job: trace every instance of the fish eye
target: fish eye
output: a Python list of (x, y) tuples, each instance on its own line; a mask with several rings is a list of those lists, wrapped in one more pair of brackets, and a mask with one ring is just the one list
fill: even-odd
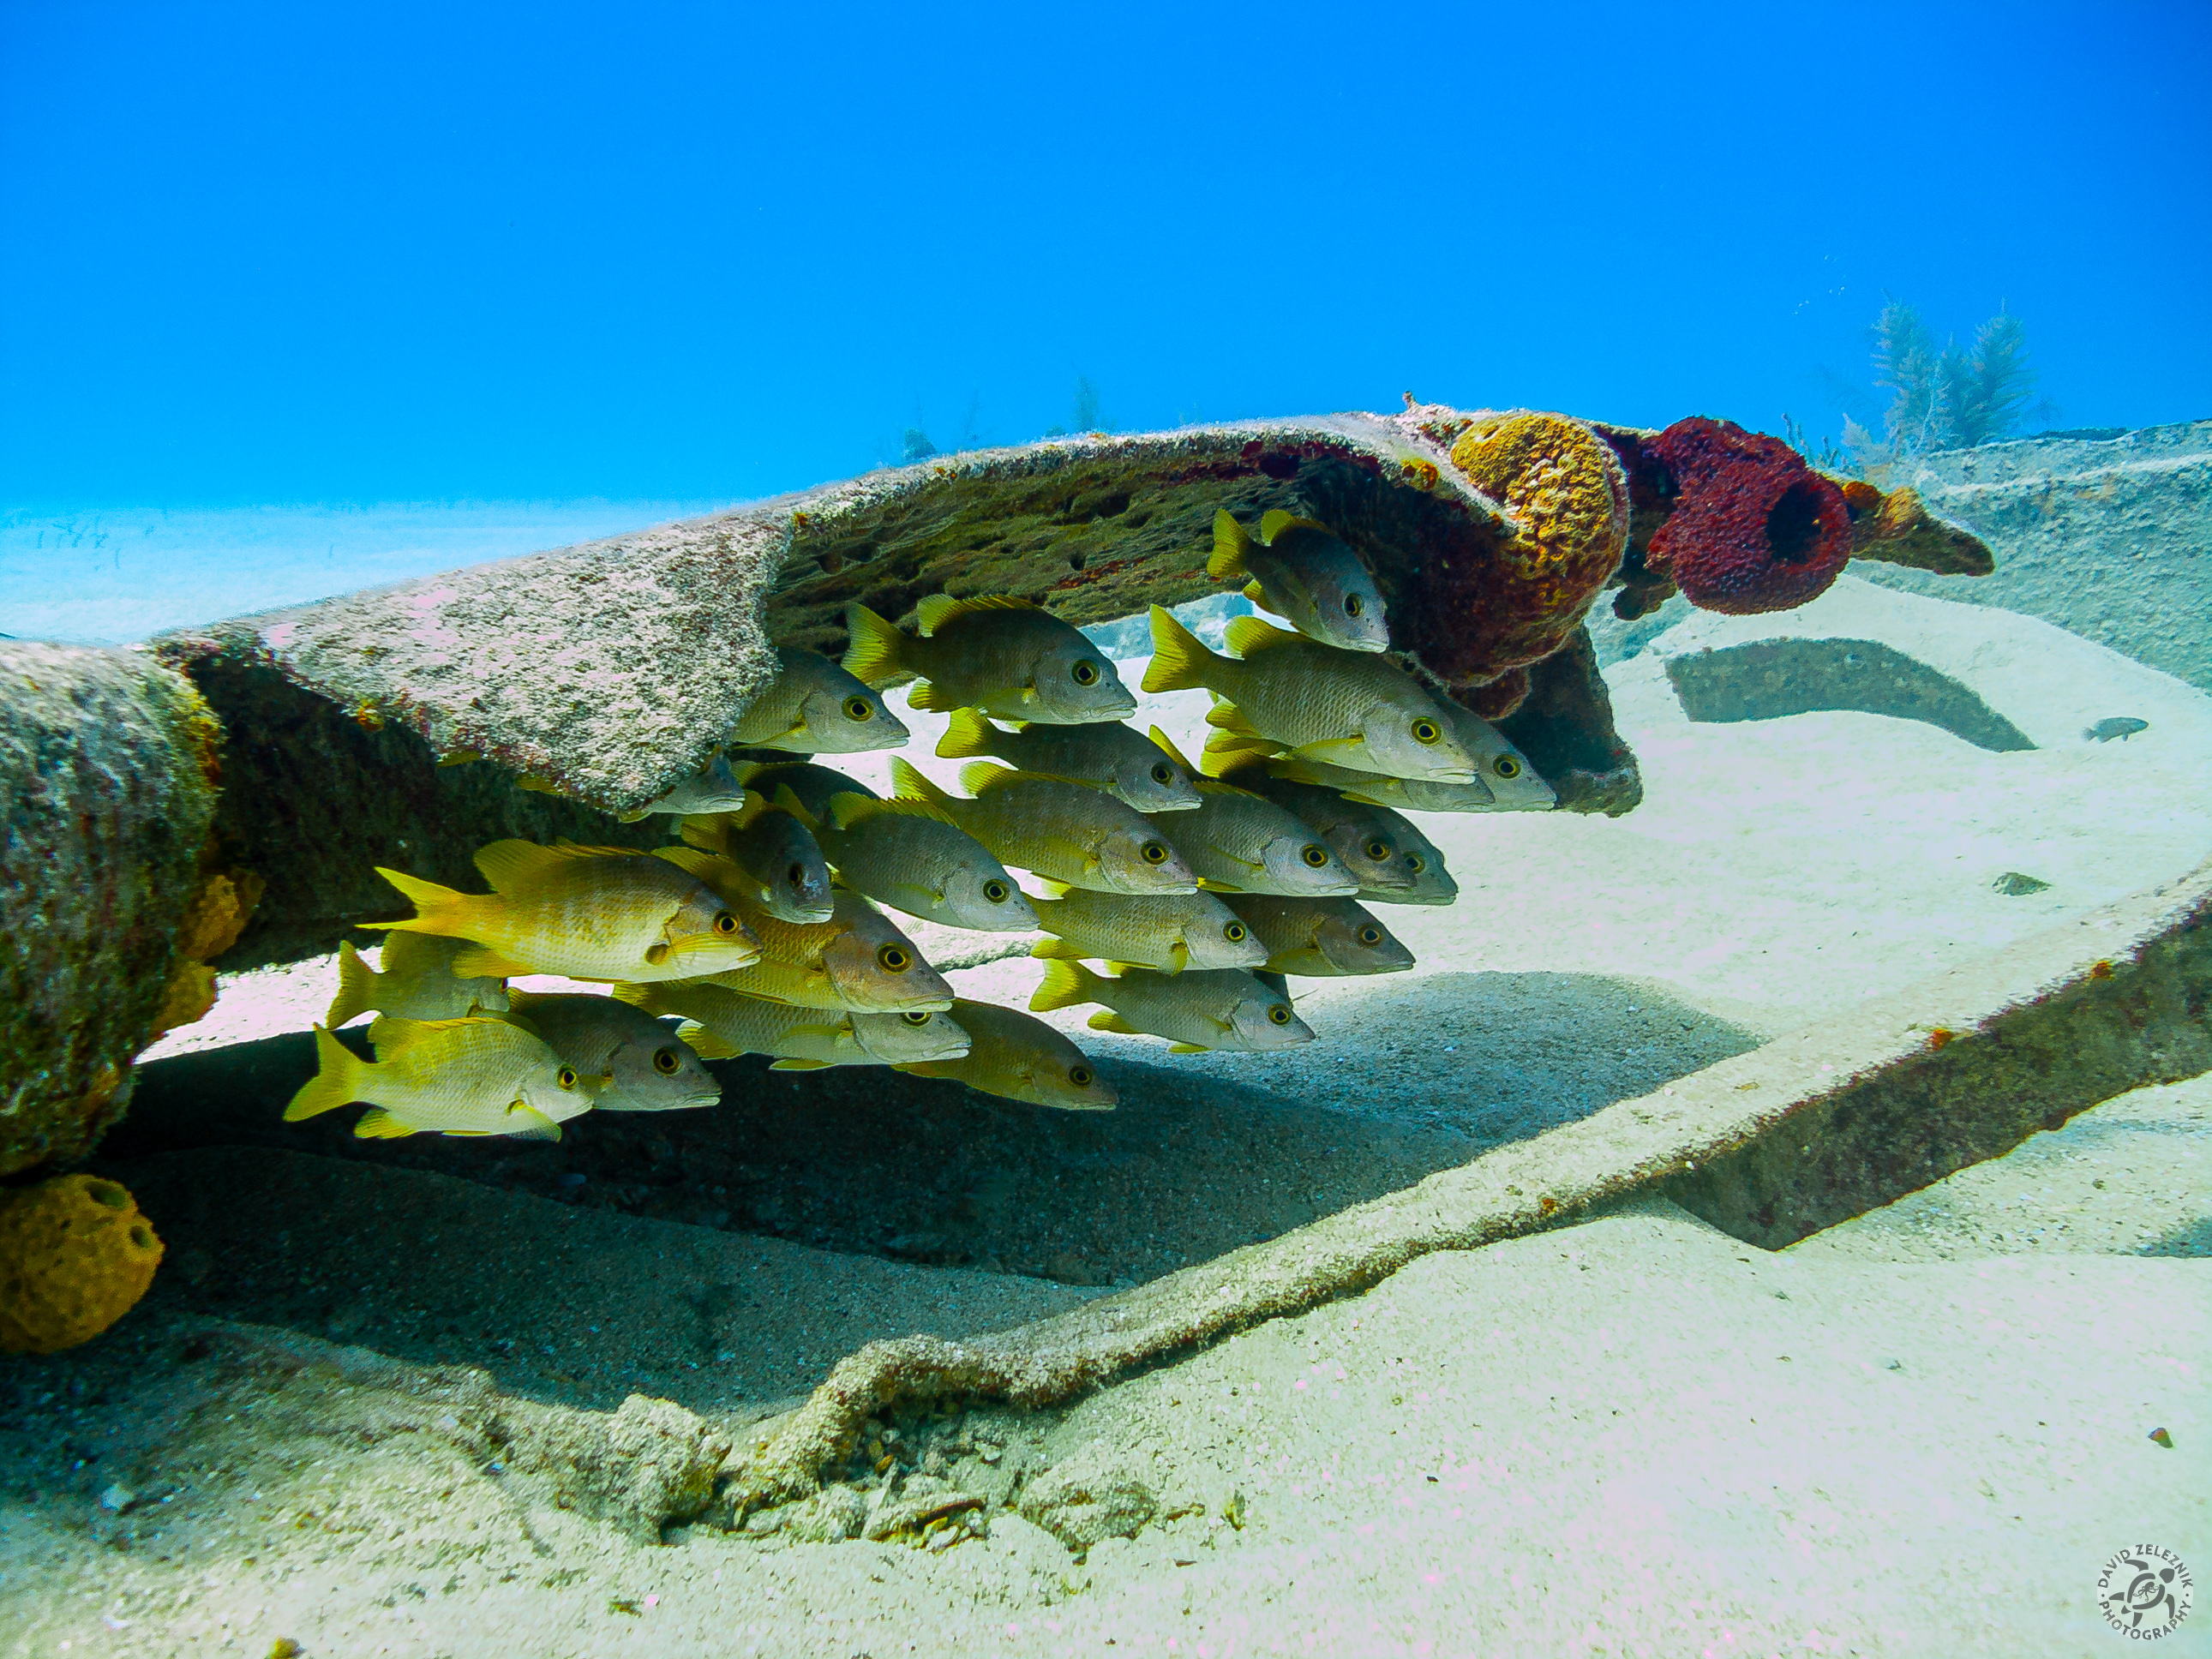
[(1364, 850), (1365, 855), (1370, 860), (1378, 862), (1388, 861), (1391, 850), (1388, 843), (1378, 838), (1370, 838), (1365, 844)]
[(878, 948), (876, 957), (879, 965), (888, 973), (896, 975), (906, 971), (914, 964), (911, 952), (896, 943), (885, 943)]
[(655, 1051), (653, 1059), (653, 1064), (656, 1072), (664, 1076), (674, 1076), (680, 1068), (680, 1058), (673, 1048), (662, 1048)]
[(1364, 945), (1370, 947), (1379, 946), (1382, 939), (1382, 933), (1379, 927), (1371, 925), (1362, 927), (1358, 933), (1358, 941)]
[(866, 722), (874, 716), (874, 707), (870, 700), (857, 694), (845, 700), (843, 709), (848, 718), (856, 722)]
[(1157, 841), (1148, 841), (1143, 844), (1140, 849), (1140, 855), (1146, 863), (1157, 866), (1164, 863), (1168, 856), (1168, 850), (1165, 845)]
[(1079, 659), (1073, 665), (1071, 672), (1073, 678), (1079, 685), (1086, 687), (1097, 684), (1101, 677), (1100, 671), (1097, 664), (1088, 659)]
[(1224, 939), (1231, 944), (1241, 944), (1249, 935), (1249, 930), (1241, 921), (1231, 921), (1223, 930)]
[(787, 870), (787, 881), (795, 890), (805, 887), (807, 872), (804, 864), (794, 862)]
[(1424, 745), (1432, 745), (1440, 741), (1443, 735), (1442, 729), (1436, 721), (1425, 718), (1417, 719), (1412, 725), (1411, 734), (1417, 742)]
[(731, 911), (724, 910), (717, 913), (712, 921), (712, 930), (716, 935), (726, 938), (735, 936), (738, 930), (739, 924), (737, 917)]
[(1406, 860), (1410, 871), (1418, 875), (1425, 869), (1425, 862), (1418, 852), (1409, 852), (1406, 856)]
[(1501, 755), (1493, 761), (1493, 770), (1498, 776), (1510, 780), (1519, 775), (1522, 769), (1520, 762), (1513, 757)]
[(1287, 1024), (1292, 1017), (1289, 1006), (1278, 1003), (1270, 1006), (1267, 1012), (1267, 1017), (1271, 1023), (1279, 1026)]
[(1329, 862), (1329, 855), (1325, 848), (1316, 844), (1309, 843), (1302, 849), (1301, 857), (1305, 865), (1311, 868), (1319, 869), (1323, 867)]
[(1364, 614), (1364, 605), (1363, 598), (1356, 593), (1347, 593), (1344, 599), (1344, 608), (1347, 615), (1356, 618)]
[(1005, 902), (1011, 896), (1011, 890), (1008, 884), (993, 878), (984, 884), (981, 890), (988, 902), (996, 904)]
[(908, 1012), (901, 1014), (902, 1020), (909, 1026), (919, 1027), (927, 1025), (932, 1017), (930, 1013), (923, 1012)]
[(648, 964), (657, 966), (665, 963), (670, 953), (670, 947), (664, 942), (656, 942), (646, 950), (645, 959)]
[(1166, 763), (1163, 762), (1154, 765), (1152, 769), (1151, 775), (1152, 781), (1158, 784), (1166, 787), (1173, 781), (1174, 774), (1172, 769)]
[(577, 1088), (579, 1079), (575, 1070), (564, 1066), (556, 1072), (556, 1079), (557, 1086), (563, 1091), (573, 1091)]
[(1087, 1066), (1077, 1065), (1069, 1068), (1068, 1078), (1071, 1084), (1079, 1088), (1087, 1088), (1094, 1080), (1094, 1073)]

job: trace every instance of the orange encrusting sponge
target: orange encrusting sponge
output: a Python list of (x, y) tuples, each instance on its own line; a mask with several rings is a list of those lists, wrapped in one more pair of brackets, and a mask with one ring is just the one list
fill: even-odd
[(0, 1196), (0, 1352), (51, 1353), (88, 1341), (118, 1321), (145, 1292), (162, 1257), (163, 1247), (126, 1188), (115, 1182), (85, 1175), (67, 1175)]

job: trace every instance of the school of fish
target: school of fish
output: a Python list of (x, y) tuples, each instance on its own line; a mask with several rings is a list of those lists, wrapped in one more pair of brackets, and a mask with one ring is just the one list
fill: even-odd
[[(627, 819), (668, 817), (681, 841), (655, 850), (502, 841), (477, 850), (481, 896), (380, 868), (416, 913), (388, 923), (378, 965), (342, 945), (339, 992), (315, 1033), (319, 1068), (285, 1110), (290, 1121), (362, 1103), (361, 1137), (432, 1133), (559, 1139), (562, 1122), (588, 1110), (658, 1111), (714, 1104), (721, 1088), (703, 1061), (761, 1054), (778, 1070), (879, 1065), (1042, 1107), (1103, 1110), (1117, 1098), (1089, 1056), (1034, 1012), (1091, 1004), (1093, 1029), (1164, 1038), (1172, 1052), (1279, 1050), (1314, 1040), (1287, 981), (1403, 971), (1414, 958), (1366, 905), (1449, 903), (1458, 890), (1440, 853), (1404, 813), (1547, 810), (1554, 793), (1498, 731), (1391, 664), (1384, 600), (1354, 550), (1316, 521), (1270, 511), (1253, 531), (1222, 511), (1207, 570), (1290, 625), (1239, 617), (1215, 653), (1157, 605), (1144, 691), (1206, 690), (1213, 731), (1196, 766), (1161, 731), (1124, 725), (1137, 702), (1110, 659), (1079, 630), (1030, 602), (1002, 596), (922, 599), (914, 634), (854, 603), (843, 661), (790, 648), (708, 769)], [(1041, 932), (1045, 976), (1026, 1012), (959, 998), (887, 912), (981, 932)], [(965, 762), (957, 795), (896, 758), (890, 800), (812, 758), (902, 746), (910, 734), (881, 694), (904, 681), (910, 706), (950, 717), (937, 756)], [(605, 984), (608, 995), (530, 994), (506, 981), (533, 973)], [(370, 1012), (367, 1060), (332, 1030)]]

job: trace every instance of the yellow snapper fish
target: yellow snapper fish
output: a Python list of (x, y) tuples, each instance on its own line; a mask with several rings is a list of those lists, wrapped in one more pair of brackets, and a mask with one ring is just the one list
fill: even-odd
[(686, 817), (680, 827), (685, 843), (729, 860), (745, 878), (741, 891), (748, 904), (780, 921), (795, 923), (825, 922), (832, 915), (831, 878), (828, 865), (807, 820), (751, 793), (738, 811)]
[(1036, 901), (1041, 912), (1039, 925), (1055, 936), (1034, 944), (1030, 955), (1041, 959), (1095, 959), (1146, 967), (1174, 975), (1189, 969), (1252, 968), (1264, 964), (1267, 953), (1246, 924), (1220, 897), (1206, 891), (1154, 897), (1091, 892), (1053, 883), (1057, 896)]
[(1557, 793), (1528, 762), (1525, 757), (1489, 722), (1449, 699), (1439, 699), (1454, 737), (1475, 760), (1479, 778), (1495, 797), (1495, 805), (1485, 810), (1547, 811), (1556, 808)]
[(1358, 881), (1313, 830), (1290, 811), (1245, 790), (1218, 780), (1200, 778), (1194, 784), (1200, 797), (1200, 809), (1159, 827), (1176, 836), (1177, 847), (1195, 872), (1209, 887), (1225, 891), (1257, 891), (1309, 896), (1347, 896), (1358, 890)]
[(1157, 726), (1152, 741), (1118, 721), (1068, 726), (1017, 722), (1012, 732), (992, 724), (979, 709), (955, 709), (935, 751), (939, 757), (962, 759), (995, 757), (1025, 772), (1078, 782), (1104, 790), (1139, 812), (1152, 813), (1194, 809), (1200, 802), (1187, 764), (1170, 750), (1164, 751)]
[(635, 823), (653, 815), (688, 816), (742, 811), (746, 805), (746, 791), (726, 757), (717, 756), (708, 767), (641, 809), (618, 815), (623, 823)]
[(1127, 893), (1188, 893), (1197, 890), (1197, 876), (1176, 849), (1146, 818), (1106, 793), (1060, 780), (1018, 773), (983, 762), (970, 762), (960, 775), (973, 799), (953, 797), (901, 759), (890, 764), (895, 791), (899, 799), (924, 801), (974, 837), (1002, 862), (1078, 888)]
[(1315, 900), (1238, 894), (1226, 902), (1267, 953), (1261, 969), (1268, 973), (1322, 977), (1369, 975), (1410, 969), (1415, 960), (1412, 953), (1357, 901), (1340, 898)]
[(539, 1036), (498, 1017), (420, 1022), (384, 1016), (369, 1029), (379, 1059), (364, 1061), (339, 1042), (325, 1025), (315, 1026), (318, 1073), (293, 1096), (283, 1114), (286, 1121), (298, 1121), (357, 1101), (371, 1105), (353, 1130), (361, 1138), (392, 1138), (421, 1132), (559, 1139), (559, 1122), (589, 1109), (593, 1101), (587, 1081)]
[(1279, 509), (1264, 514), (1256, 541), (1227, 510), (1218, 511), (1213, 520), (1214, 545), (1206, 572), (1215, 581), (1248, 577), (1243, 593), (1256, 605), (1287, 620), (1302, 635), (1338, 648), (1371, 653), (1388, 649), (1389, 632), (1382, 600), (1373, 578), (1351, 548), (1322, 525)]
[(1405, 820), (1370, 803), (1348, 800), (1338, 792), (1325, 787), (1273, 778), (1257, 757), (1221, 774), (1220, 781), (1257, 795), (1291, 812), (1322, 839), (1351, 873), (1361, 891), (1413, 889), (1415, 872), (1406, 864)]
[(894, 1069), (914, 1075), (957, 1081), (985, 1093), (1040, 1106), (1072, 1109), (1110, 1109), (1118, 1103), (1116, 1091), (1099, 1077), (1091, 1061), (1079, 1048), (1050, 1025), (1019, 1011), (963, 999), (954, 1002), (952, 1018), (969, 1036), (969, 1054), (958, 1059), (896, 1064)]
[(584, 994), (541, 994), (514, 991), (508, 1018), (543, 1038), (566, 1064), (588, 1080), (603, 1079), (593, 1092), (595, 1109), (605, 1111), (656, 1111), (704, 1108), (719, 1101), (721, 1085), (702, 1067), (699, 1054), (653, 1016), (611, 996)]
[(509, 998), (501, 978), (489, 976), (459, 978), (453, 972), (452, 963), (460, 952), (474, 948), (468, 940), (422, 933), (393, 933), (386, 934), (376, 969), (371, 969), (349, 941), (339, 944), (339, 988), (323, 1022), (333, 1030), (369, 1011), (417, 1020), (439, 1020), (505, 1010)]
[(1371, 806), (1367, 809), (1379, 816), (1381, 830), (1400, 848), (1399, 868), (1409, 880), (1403, 885), (1362, 884), (1361, 896), (1373, 902), (1435, 905), (1450, 904), (1458, 897), (1459, 887), (1447, 869), (1442, 852), (1414, 824), (1390, 809)]
[(1464, 783), (1474, 775), (1474, 760), (1452, 734), (1443, 708), (1404, 672), (1375, 656), (1341, 651), (1247, 616), (1231, 619), (1224, 635), (1235, 657), (1217, 656), (1161, 606), (1150, 611), (1155, 653), (1142, 683), (1146, 692), (1204, 689), (1218, 700), (1207, 720), (1225, 735), (1263, 753), (1279, 747), (1316, 760), (1394, 775)]
[(615, 994), (654, 1013), (678, 1016), (685, 1021), (678, 1033), (702, 1055), (714, 1060), (757, 1053), (775, 1056), (770, 1069), (799, 1070), (854, 1065), (890, 1065), (958, 1058), (969, 1051), (968, 1034), (944, 1011), (888, 1013), (809, 1008), (766, 1002), (711, 984), (653, 985), (620, 988)]
[[(1387, 777), (1311, 760), (1294, 754), (1273, 757), (1266, 762), (1270, 775), (1334, 789), (1347, 797), (1403, 811), (1455, 812), (1553, 810), (1557, 794), (1511, 743), (1488, 722), (1449, 700), (1438, 698), (1450, 730), (1475, 760), (1479, 774), (1472, 782), (1455, 784)], [(1241, 752), (1221, 757), (1221, 771), (1244, 763), (1249, 756)]]
[(761, 945), (729, 904), (673, 860), (688, 848), (665, 848), (660, 854), (510, 840), (489, 844), (473, 855), (476, 866), (495, 890), (489, 896), (471, 896), (381, 866), (376, 871), (416, 905), (417, 915), (404, 921), (362, 924), (370, 928), (438, 934), (469, 939), (476, 947), (456, 954), (453, 971), (464, 977), (549, 973), (608, 982), (694, 977), (743, 967), (758, 958)]
[(1242, 969), (1190, 970), (1173, 977), (1134, 967), (1116, 976), (1102, 975), (1078, 962), (1060, 960), (1048, 963), (1044, 981), (1031, 998), (1030, 1009), (1040, 1012), (1085, 1003), (1103, 1003), (1109, 1012), (1092, 1015), (1087, 1022), (1093, 1029), (1170, 1038), (1174, 1054), (1221, 1049), (1251, 1052), (1280, 1049), (1311, 1041), (1316, 1033), (1295, 1014), (1289, 999)]
[(740, 717), (729, 738), (731, 745), (800, 753), (847, 753), (897, 747), (906, 743), (910, 732), (870, 686), (828, 657), (805, 650), (779, 650), (780, 672)]
[(850, 793), (871, 799), (878, 798), (874, 790), (835, 769), (807, 763), (769, 761), (741, 763), (735, 769), (750, 789), (771, 802), (782, 789), (788, 788), (804, 807), (810, 818), (817, 820), (826, 816), (829, 800), (840, 793)]
[(848, 604), (846, 618), (851, 640), (844, 667), (873, 686), (912, 675), (924, 682), (908, 694), (912, 708), (945, 714), (969, 705), (1003, 717), (1058, 726), (1119, 720), (1134, 712), (1135, 703), (1109, 658), (1079, 631), (1027, 600), (1002, 596), (958, 599), (939, 593), (921, 599), (915, 609), (921, 637), (908, 636), (864, 605)]
[(751, 997), (800, 1006), (894, 1012), (940, 1011), (951, 1006), (952, 989), (902, 932), (860, 894), (841, 888), (835, 892), (832, 920), (822, 924), (788, 924), (753, 913), (747, 919), (762, 940), (763, 958), (748, 967), (710, 976), (713, 982)]
[[(1007, 869), (988, 849), (927, 802), (884, 800), (846, 793), (830, 799), (828, 822), (814, 824), (815, 836), (845, 885), (893, 908), (945, 926), (988, 932), (1026, 931), (1036, 927), (1036, 913)], [(778, 797), (787, 811), (805, 811), (787, 788)]]

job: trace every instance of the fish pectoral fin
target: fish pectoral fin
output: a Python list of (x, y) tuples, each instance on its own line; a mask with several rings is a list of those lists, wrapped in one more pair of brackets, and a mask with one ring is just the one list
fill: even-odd
[(1120, 1013), (1109, 1010), (1105, 1010), (1092, 1014), (1086, 1022), (1090, 1028), (1099, 1030), (1133, 1036), (1144, 1034)]
[(1179, 939), (1171, 945), (1168, 954), (1170, 965), (1162, 970), (1171, 975), (1179, 975), (1187, 968), (1190, 957), (1190, 951), (1187, 943)]
[(829, 1068), (830, 1062), (814, 1059), (787, 1058), (775, 1059), (771, 1064), (769, 1069), (782, 1071), (824, 1069)]
[(1243, 893), (1248, 890), (1234, 884), (1207, 877), (1200, 877), (1199, 883), (1201, 890), (1218, 892)]
[(1366, 748), (1364, 734), (1356, 733), (1346, 738), (1325, 739), (1296, 746), (1291, 752), (1315, 760), (1346, 766), (1352, 769), (1361, 769), (1351, 764), (1353, 760), (1366, 757)]
[(1048, 832), (1042, 838), (1043, 849), (1065, 861), (1074, 863), (1085, 871), (1099, 868), (1100, 860), (1092, 849), (1067, 837)]
[(1171, 1044), (1169, 1050), (1170, 1054), (1180, 1054), (1211, 1052), (1208, 1045), (1182, 1042)]

